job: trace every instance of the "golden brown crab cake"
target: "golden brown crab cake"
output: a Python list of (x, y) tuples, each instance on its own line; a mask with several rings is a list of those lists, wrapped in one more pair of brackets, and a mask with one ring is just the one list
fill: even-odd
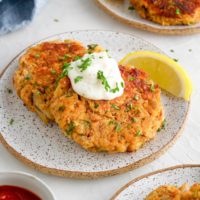
[(185, 0), (130, 0), (132, 4), (141, 17), (163, 25), (185, 25), (194, 24), (200, 21), (200, 0), (189, 0), (191, 1)]
[(53, 120), (54, 118), (49, 109), (50, 102), (53, 96), (56, 85), (56, 81), (58, 77), (62, 70), (62, 66), (66, 63), (74, 60), (76, 56), (83, 56), (86, 52), (86, 48), (79, 42), (71, 40), (67, 40), (63, 42), (61, 41), (46, 42), (42, 43), (28, 49), (26, 53), (22, 55), (19, 61), (19, 67), (15, 73), (13, 78), (14, 86), (16, 89), (17, 93), (27, 107), (32, 111), (37, 113), (43, 121), (47, 123), (49, 120)]
[(188, 191), (184, 191), (181, 196), (181, 200), (200, 200), (200, 184), (198, 183), (196, 183), (192, 185)]
[(146, 200), (181, 200), (181, 192), (177, 187), (168, 185), (163, 185), (165, 186), (161, 186), (156, 189), (149, 194), (145, 199)]
[(90, 100), (83, 97), (74, 92), (71, 86), (69, 79), (65, 77), (60, 80), (58, 86), (55, 91), (51, 106), (51, 112), (65, 136), (70, 138), (86, 149), (95, 152), (99, 151), (112, 152), (131, 152), (137, 150), (145, 143), (156, 136), (157, 130), (162, 126), (163, 118), (163, 109), (160, 97), (160, 91), (159, 87), (149, 80), (146, 73), (140, 70), (123, 66), (119, 66), (121, 74), (125, 82), (123, 95), (112, 100)]

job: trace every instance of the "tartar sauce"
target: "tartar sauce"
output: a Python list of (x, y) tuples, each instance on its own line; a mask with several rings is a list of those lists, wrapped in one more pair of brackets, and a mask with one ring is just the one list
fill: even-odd
[(119, 71), (118, 64), (115, 59), (111, 58), (106, 52), (100, 52), (98, 53), (87, 54), (73, 62), (70, 63), (68, 74), (69, 79), (70, 79), (73, 90), (80, 95), (86, 98), (94, 100), (109, 100), (113, 99), (122, 95), (124, 90), (124, 82), (121, 76), (120, 69)]

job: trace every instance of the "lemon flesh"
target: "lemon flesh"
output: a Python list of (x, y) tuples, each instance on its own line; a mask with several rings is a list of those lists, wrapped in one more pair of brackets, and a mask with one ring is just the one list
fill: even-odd
[(158, 53), (146, 51), (138, 51), (140, 52), (136, 52), (130, 53), (123, 58), (119, 63), (119, 64), (123, 65), (132, 66), (143, 70), (148, 73), (150, 79), (151, 79), (155, 82), (163, 89), (178, 97), (181, 97), (188, 101), (189, 101), (192, 91), (192, 85), (191, 81), (186, 72), (178, 63), (166, 56)]

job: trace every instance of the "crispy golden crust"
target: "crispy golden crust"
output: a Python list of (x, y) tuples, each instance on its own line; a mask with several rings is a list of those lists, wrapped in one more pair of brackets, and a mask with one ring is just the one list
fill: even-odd
[[(69, 80), (66, 76), (56, 83), (56, 81), (61, 73), (63, 64), (74, 60), (75, 56), (83, 56), (88, 50), (78, 42), (74, 41), (69, 41), (65, 42), (46, 42), (38, 45), (28, 50), (21, 58), (19, 62), (19, 69), (15, 72), (14, 79), (14, 85), (19, 96), (30, 110), (37, 113), (43, 121), (47, 123), (50, 119), (58, 124), (65, 136), (69, 137), (86, 149), (93, 151), (120, 152), (129, 152), (137, 150), (146, 142), (155, 137), (157, 131), (161, 126), (163, 119), (163, 110), (160, 98), (160, 90), (157, 85), (153, 85), (152, 81), (148, 80), (147, 74), (141, 70), (120, 66), (120, 70), (125, 83), (125, 91), (122, 96), (110, 101), (100, 101), (90, 100), (80, 96), (73, 91)], [(96, 47), (93, 51), (101, 51), (101, 47)]]
[(49, 118), (51, 121), (54, 118), (50, 112), (49, 109), (50, 102), (53, 96), (54, 91), (56, 87), (56, 80), (59, 74), (61, 73), (62, 67), (65, 62), (69, 62), (73, 60), (75, 56), (81, 56), (85, 54), (86, 50), (80, 42), (74, 41), (68, 41), (62, 42), (45, 42), (31, 48), (20, 58), (19, 63), (19, 69), (15, 72), (13, 80), (17, 93), (27, 107), (32, 111), (37, 113), (44, 122), (48, 122)]
[(196, 183), (189, 188), (190, 187), (186, 184), (183, 185), (179, 188), (175, 186), (167, 185), (161, 186), (156, 189), (149, 194), (145, 199), (146, 200), (164, 200), (162, 199), (169, 200), (200, 200), (200, 184)]
[(196, 23), (200, 21), (200, 0), (189, 0), (191, 1), (185, 0), (131, 0), (131, 2), (141, 17), (155, 22), (164, 25), (187, 25)]
[(125, 81), (125, 90), (122, 96), (110, 101), (99, 101), (89, 100), (76, 94), (72, 89), (68, 78), (62, 79), (55, 92), (55, 93), (59, 94), (54, 96), (55, 100), (51, 105), (51, 110), (55, 120), (63, 131), (66, 136), (71, 138), (84, 148), (93, 151), (120, 152), (128, 151), (129, 152), (137, 150), (146, 142), (154, 138), (159, 127), (160, 127), (163, 120), (163, 110), (160, 98), (160, 90), (156, 84), (152, 91), (152, 81), (149, 81), (145, 72), (137, 69), (132, 69), (122, 66), (120, 66), (122, 76)]

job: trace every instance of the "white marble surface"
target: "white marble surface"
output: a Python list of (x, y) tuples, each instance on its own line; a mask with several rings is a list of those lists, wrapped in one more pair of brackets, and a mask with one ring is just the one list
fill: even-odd
[[(119, 23), (111, 18), (102, 11), (98, 9), (92, 0), (49, 0), (48, 4), (29, 26), (22, 30), (0, 37), (0, 71), (4, 68), (16, 54), (29, 45), (38, 40), (53, 34), (74, 30), (94, 29), (98, 29), (120, 31), (130, 33), (142, 37), (158, 46), (164, 51), (174, 58), (177, 58), (181, 64), (188, 72), (193, 82), (194, 88), (191, 103), (190, 112), (182, 135), (174, 146), (168, 150), (169, 151), (152, 163), (138, 169), (122, 175), (95, 180), (75, 180), (51, 176), (42, 174), (27, 167), (16, 159), (6, 151), (4, 147), (0, 144), (0, 171), (13, 170), (18, 170), (31, 173), (39, 177), (46, 182), (47, 182), (54, 192), (58, 200), (64, 200), (68, 199), (73, 200), (105, 200), (110, 198), (116, 190), (132, 179), (143, 174), (159, 169), (179, 164), (188, 163), (200, 163), (200, 83), (200, 34), (185, 36), (163, 36), (134, 29)], [(170, 49), (174, 49), (174, 53), (170, 53)], [(56, 23), (54, 19), (60, 20)], [(188, 49), (192, 49), (191, 53)]]

